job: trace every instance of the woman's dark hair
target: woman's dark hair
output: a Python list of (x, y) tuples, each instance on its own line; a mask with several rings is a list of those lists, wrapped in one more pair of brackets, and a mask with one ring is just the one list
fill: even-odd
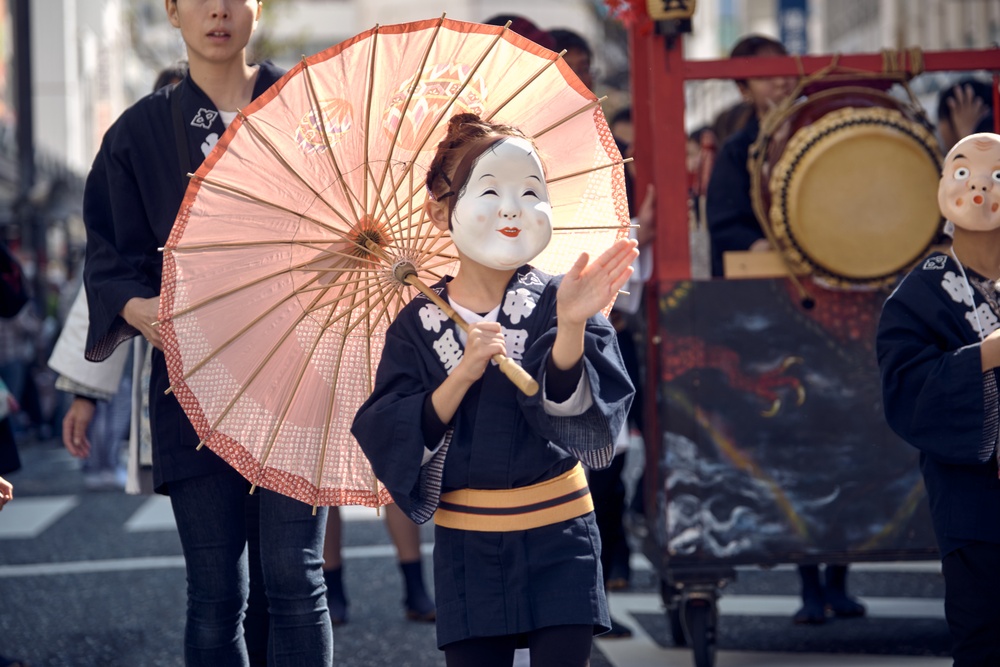
[(575, 49), (582, 51), (589, 57), (593, 58), (593, 53), (591, 48), (587, 42), (580, 34), (568, 29), (561, 28), (558, 28), (547, 31), (555, 43), (554, 51), (570, 50)]
[(632, 122), (632, 110), (630, 106), (627, 106), (620, 109), (612, 115), (609, 121), (609, 125), (613, 126), (617, 123), (622, 122)]
[[(788, 55), (787, 49), (781, 42), (773, 38), (757, 34), (752, 34), (741, 38), (733, 47), (730, 53), (730, 58), (749, 57), (755, 57), (759, 55)], [(738, 85), (745, 86), (748, 81), (745, 79), (734, 79)]]
[(187, 73), (187, 63), (178, 63), (178, 64), (164, 68), (158, 74), (153, 87), (154, 92), (166, 86), (184, 79)]
[[(453, 188), (452, 178), (460, 160), (465, 154), (465, 147), (472, 142), (492, 136), (508, 136), (528, 139), (521, 131), (513, 126), (488, 122), (473, 113), (462, 113), (454, 116), (449, 120), (446, 135), (439, 144), (426, 176), (426, 187), (433, 199), (439, 200), (450, 194), (458, 194)], [(463, 184), (454, 184), (456, 188)]]
[(511, 14), (499, 14), (486, 19), (483, 23), (488, 25), (503, 26), (509, 21), (511, 21), (510, 30), (542, 46), (551, 50), (555, 50), (555, 41), (551, 35), (547, 32), (538, 27), (534, 22), (522, 16)]

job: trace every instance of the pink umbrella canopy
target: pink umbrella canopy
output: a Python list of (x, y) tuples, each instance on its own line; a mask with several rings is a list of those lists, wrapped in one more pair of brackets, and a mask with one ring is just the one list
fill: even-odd
[(516, 126), (535, 141), (545, 166), (553, 212), (554, 240), (532, 263), (546, 273), (563, 274), (583, 251), (595, 256), (629, 233), (622, 162), (598, 101), (558, 55), (503, 28), (443, 19), (377, 27), (304, 60), (240, 113), (191, 180), (166, 248), (159, 316), (172, 388), (204, 443), (253, 483), (316, 506), (353, 504), (377, 507), (391, 501), (349, 431), (355, 412), (371, 391), (387, 327), (418, 289), (396, 269), (412, 266), (421, 282), (432, 283), (457, 270), (457, 255), (447, 234), (436, 229), (424, 213), (426, 171), (451, 116), (464, 111)]

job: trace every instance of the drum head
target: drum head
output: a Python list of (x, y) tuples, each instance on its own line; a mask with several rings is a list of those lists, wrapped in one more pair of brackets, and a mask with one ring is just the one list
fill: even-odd
[(839, 282), (859, 284), (884, 282), (911, 265), (926, 251), (941, 227), (937, 198), (939, 158), (935, 139), (924, 127), (892, 109), (847, 107), (831, 112), (814, 123), (798, 130), (792, 137), (768, 179), (771, 198), (770, 221), (775, 237), (793, 266)]

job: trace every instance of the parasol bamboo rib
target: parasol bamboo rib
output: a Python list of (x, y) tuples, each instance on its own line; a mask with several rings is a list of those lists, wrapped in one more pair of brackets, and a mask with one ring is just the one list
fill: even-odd
[(490, 120), (508, 104), (526, 89), (530, 85), (535, 81), (548, 69), (564, 56), (566, 50), (564, 49), (558, 54), (556, 59), (549, 61), (541, 67), (531, 76), (522, 83), (520, 87), (515, 90), (507, 99), (502, 102), (487, 115), (484, 120)]
[(577, 231), (603, 231), (617, 229), (637, 229), (641, 227), (638, 225), (605, 225), (603, 226), (582, 227), (566, 226), (554, 227), (553, 232), (559, 232), (561, 233)]
[[(324, 471), (332, 421), (333, 400), (328, 400), (325, 408), (324, 425), (319, 454), (314, 472), (313, 485), (316, 490), (312, 511), (314, 516), (317, 509), (323, 471)], [(337, 358), (333, 366), (334, 375), (331, 381), (331, 386), (337, 386), (339, 378), (344, 347), (340, 346)], [(374, 485), (373, 496), (378, 497), (378, 482), (373, 473)], [(366, 367), (366, 374), (369, 379), (369, 395), (371, 392), (371, 376), (370, 367)], [(371, 359), (370, 336), (365, 337), (368, 345), (367, 358)], [(369, 330), (372, 330), (369, 323)], [(329, 326), (329, 322), (325, 328)]]
[[(351, 213), (356, 221), (359, 217), (355, 208), (356, 196), (347, 185), (335, 155), (327, 133), (326, 124), (314, 85), (311, 72), (308, 67), (306, 59), (303, 58), (303, 69), (307, 86), (307, 91), (313, 111), (316, 117), (330, 161), (346, 199), (351, 207)], [(363, 207), (359, 201), (358, 206)]]
[(292, 273), (299, 270), (305, 270), (305, 268), (316, 261), (310, 258), (307, 262), (292, 266), (239, 285), (233, 288), (176, 311), (171, 315), (171, 319), (176, 319), (197, 309), (210, 304), (222, 298), (229, 297), (243, 290), (286, 273)]
[[(388, 203), (383, 203), (380, 197), (378, 204), (381, 206), (382, 213), (381, 217), (386, 220), (390, 231), (397, 228), (402, 230), (411, 227), (408, 225), (403, 225), (404, 221), (411, 220), (414, 214), (412, 207), (412, 203), (413, 199), (412, 195), (406, 198), (407, 202), (400, 203), (400, 197), (402, 189), (400, 182), (397, 182), (392, 175), (392, 170), (387, 167), (383, 176), (388, 175), (390, 182), (391, 201), (395, 206), (394, 210), (390, 213), (388, 207)], [(410, 208), (408, 214), (403, 214), (402, 211), (408, 201)], [(407, 173), (412, 174), (412, 170), (404, 170), (404, 179)], [(410, 186), (410, 192), (413, 193), (413, 184), (411, 177)], [(377, 206), (375, 210), (379, 210)]]
[[(530, 136), (531, 139), (536, 139), (558, 127), (579, 115), (600, 105), (608, 96), (604, 96), (585, 105), (571, 112), (542, 130)], [(615, 161), (606, 165), (595, 167), (590, 171), (596, 171), (621, 164), (625, 164), (626, 161), (619, 162)], [(418, 196), (418, 192), (411, 188), (409, 197), (410, 201)], [(546, 179), (547, 183), (554, 182), (568, 177), (566, 176), (562, 176), (551, 179)], [(411, 162), (408, 166), (408, 171), (411, 171), (415, 163)], [(572, 176), (578, 176), (588, 172), (580, 172)], [(449, 106), (453, 103), (457, 96), (449, 102)], [(428, 140), (425, 138), (424, 143)]]
[[(291, 385), (297, 389), (289, 392), (272, 425), (259, 465), (258, 479), (263, 477), (264, 470), (278, 434), (285, 423), (285, 419), (297, 394), (297, 390), (310, 364), (313, 355), (328, 327), (330, 320), (330, 316), (336, 310), (331, 308), (325, 324), (319, 328), (318, 333), (313, 339), (307, 354), (302, 355), (302, 362), (299, 366), (295, 380)], [(258, 483), (253, 482), (250, 492), (252, 494)], [(339, 363), (334, 372), (339, 374)], [(351, 312), (349, 307), (346, 312)], [(340, 350), (342, 355), (343, 346)]]
[(615, 161), (588, 169), (568, 174), (563, 175), (549, 179), (546, 179), (546, 184), (550, 184), (592, 173), (600, 170), (620, 166), (632, 161), (632, 157), (621, 161)]
[[(368, 290), (355, 290), (343, 293), (340, 298), (344, 298), (348, 297), (355, 298), (361, 294), (370, 294), (372, 290), (379, 290), (378, 296), (383, 297), (390, 291), (384, 288), (390, 287), (395, 281), (387, 280), (378, 282), (373, 286), (369, 286)], [(347, 316), (349, 326), (339, 333), (345, 338), (352, 334), (358, 325), (358, 322), (350, 320), (351, 309), (342, 310), (342, 315), (334, 319), (333, 322), (338, 322)], [(329, 303), (324, 302), (306, 310), (310, 314), (329, 305)], [(374, 305), (370, 305), (364, 312), (370, 312), (374, 307)]]
[[(282, 335), (278, 338), (253, 370), (246, 381), (209, 429), (209, 434), (199, 442), (197, 449), (201, 449), (207, 440), (216, 430), (242, 396), (246, 393), (246, 388), (251, 386), (253, 382), (287, 338), (294, 332), (296, 328), (310, 313), (304, 311), (293, 323), (291, 327), (286, 329)], [(263, 315), (256, 317), (254, 322), (259, 322), (263, 317)]]
[[(257, 129), (255, 122), (248, 116), (244, 116), (243, 125), (247, 127), (252, 135), (259, 140), (278, 162), (310, 192), (346, 225), (351, 226), (357, 219), (356, 215), (352, 219), (347, 217), (322, 196), (302, 175), (297, 172), (278, 150), (276, 146)], [(325, 124), (321, 118), (321, 126)]]
[(607, 99), (607, 95), (591, 102), (583, 107), (569, 114), (562, 119), (552, 124), (546, 128), (532, 135), (533, 138), (537, 138), (543, 135), (575, 117), (589, 110), (599, 106), (603, 101)]
[[(431, 135), (436, 128), (440, 127), (442, 121), (446, 116), (454, 104), (464, 91), (483, 63), (509, 28), (511, 23), (509, 20), (501, 32), (494, 36), (488, 47), (482, 52), (472, 67), (468, 75), (448, 101), (442, 108), (434, 122), (429, 125), (429, 129), (415, 149), (413, 154), (419, 154), (430, 139)], [(407, 109), (418, 81), (423, 72), (425, 63), (430, 51), (429, 43), (428, 49), (409, 96), (403, 112)], [(443, 23), (443, 15), (431, 41), (432, 45)], [(415, 165), (415, 160), (411, 160), (407, 165), (407, 171), (411, 171)], [(416, 193), (411, 193), (411, 198)], [(392, 154), (390, 149), (390, 159)]]
[[(432, 49), (443, 26), (445, 14), (441, 15), (429, 40), (422, 56), (411, 86), (400, 112), (400, 121), (396, 127), (389, 145), (389, 152), (386, 158), (386, 165), (391, 164), (393, 153), (403, 126), (402, 120), (405, 116), (419, 83)], [(368, 161), (368, 133), (371, 121), (372, 103), (372, 92), (370, 89), (365, 112), (365, 160)], [(373, 57), (369, 67), (368, 79), (373, 80), (375, 64)], [(424, 144), (420, 144), (414, 154), (418, 154)], [(379, 186), (380, 191), (384, 184), (384, 180)], [(412, 168), (412, 159), (408, 168)], [(378, 211), (373, 211), (373, 215), (377, 215)]]
[[(282, 300), (277, 302), (255, 318), (222, 343), (218, 348), (188, 369), (185, 373), (182, 378), (185, 382), (206, 364), (217, 356), (252, 328), (258, 324), (264, 318), (272, 313), (281, 306), (285, 304)], [(171, 393), (176, 389), (173, 384), (164, 391), (165, 395)], [(171, 319), (175, 320), (179, 318), (176, 313)], [(319, 280), (317, 275), (313, 280)]]
[[(374, 73), (380, 25), (376, 24), (373, 30), (370, 52), (369, 64), (366, 81), (368, 88), (366, 96), (366, 101), (364, 135), (364, 165), (367, 173), (369, 170), (370, 153), (369, 148), (369, 142), (371, 123), (371, 111), (374, 92)], [(367, 214), (369, 203), (368, 190), (369, 186), (368, 173), (363, 177), (363, 187), (362, 206)], [(387, 166), (391, 160), (391, 152), (386, 161)], [(393, 144), (396, 142), (394, 137)]]
[[(351, 240), (347, 233), (332, 226), (323, 221), (257, 196), (221, 181), (202, 176), (194, 175), (191, 180), (196, 179), (207, 185), (241, 196), (256, 203), (262, 204), (267, 207), (290, 214), (308, 222), (315, 224), (322, 229), (329, 231), (339, 236), (344, 240)], [(349, 225), (351, 221), (345, 220)]]

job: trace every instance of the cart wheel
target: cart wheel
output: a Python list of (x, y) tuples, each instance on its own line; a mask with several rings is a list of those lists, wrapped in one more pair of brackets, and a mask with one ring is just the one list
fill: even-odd
[(660, 581), (660, 589), (661, 599), (665, 607), (670, 631), (674, 646), (679, 647), (683, 647), (687, 646), (687, 640), (685, 636), (684, 629), (681, 616), (682, 596), (679, 590), (662, 579)]
[(668, 610), (667, 613), (670, 630), (674, 646), (679, 647), (683, 647), (687, 646), (687, 641), (685, 634), (681, 616), (681, 612), (679, 606)]
[(695, 667), (714, 667), (716, 650), (717, 624), (717, 610), (714, 598), (695, 597), (685, 600), (683, 619), (685, 632), (688, 643), (692, 648)]

